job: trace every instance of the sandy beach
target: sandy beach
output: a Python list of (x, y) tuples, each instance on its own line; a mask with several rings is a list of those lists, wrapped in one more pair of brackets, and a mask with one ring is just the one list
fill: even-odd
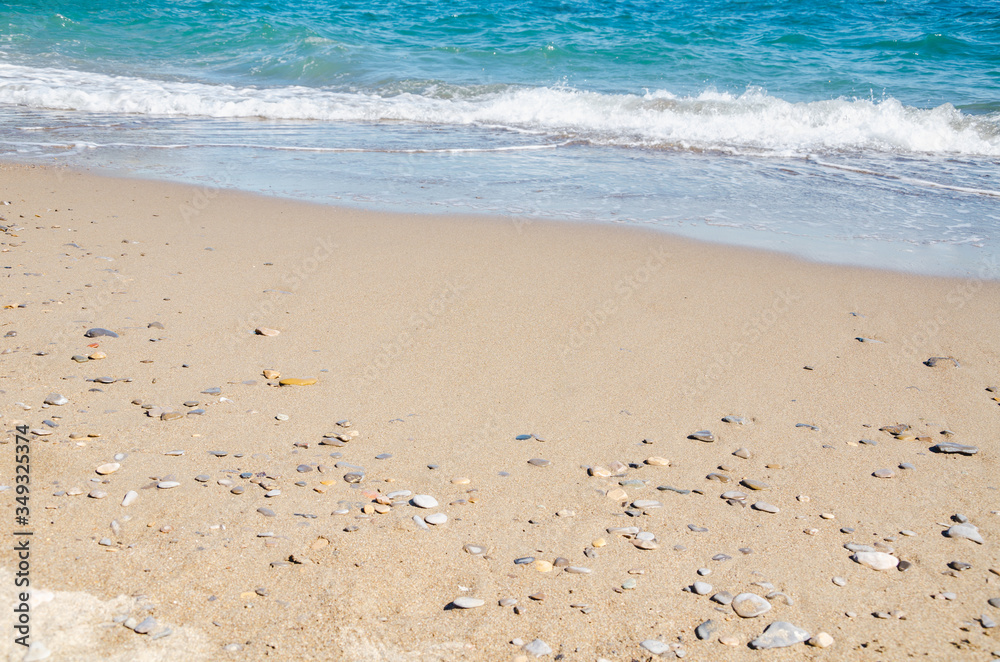
[[(30, 428), (31, 660), (639, 660), (681, 657), (690, 660), (988, 660), (999, 655), (1000, 585), (1000, 268), (986, 261), (972, 268), (981, 278), (949, 279), (830, 266), (625, 227), (481, 217), (391, 215), (78, 171), (0, 164), (0, 483), (8, 550), (15, 524), (16, 427)], [(0, 601), (17, 605), (15, 552), (0, 555)], [(14, 610), (3, 609), (2, 660), (25, 660), (26, 649), (13, 642)]]

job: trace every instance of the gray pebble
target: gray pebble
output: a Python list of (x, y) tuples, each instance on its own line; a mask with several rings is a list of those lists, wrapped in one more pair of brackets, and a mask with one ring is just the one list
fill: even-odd
[(59, 406), (67, 404), (70, 401), (66, 397), (58, 393), (51, 393), (45, 398), (44, 403), (50, 405)]
[(982, 627), (988, 629), (995, 628), (997, 624), (989, 615), (985, 614), (981, 614), (980, 620)]
[(471, 609), (481, 607), (485, 605), (485, 601), (481, 599), (467, 596), (462, 596), (455, 599), (451, 604), (458, 609)]
[(533, 458), (528, 461), (528, 463), (535, 466), (544, 467), (551, 466), (552, 462), (548, 460), (540, 458)]
[(945, 531), (945, 535), (950, 538), (968, 539), (979, 544), (983, 544), (983, 537), (979, 534), (977, 526), (968, 523), (954, 525)]
[(707, 528), (691, 524), (687, 524), (687, 528), (693, 532), (707, 532), (708, 530)]
[(88, 338), (101, 337), (106, 337), (117, 338), (120, 336), (114, 332), (107, 329), (101, 328), (91, 328), (85, 332), (84, 336)]
[(726, 591), (720, 591), (712, 596), (711, 600), (719, 604), (724, 605), (730, 605), (732, 602), (734, 597), (730, 592)]
[(696, 581), (691, 587), (692, 591), (698, 595), (705, 595), (712, 591), (712, 586), (705, 582), (700, 581)]
[(978, 447), (959, 444), (952, 442), (945, 442), (929, 447), (932, 452), (947, 454), (951, 454), (972, 455), (978, 453)]
[(752, 505), (752, 509), (773, 514), (780, 512), (778, 508), (775, 506), (766, 502), (757, 502)]
[(987, 603), (994, 607), (1000, 609), (1000, 597), (995, 597), (997, 598), (992, 598), (988, 599)]
[(688, 438), (697, 440), (705, 442), (714, 442), (715, 438), (711, 431), (707, 430), (701, 430), (691, 434)]
[(412, 497), (411, 504), (417, 507), (425, 509), (435, 508), (439, 505), (437, 500), (433, 496), (420, 494)]
[(769, 625), (759, 637), (750, 642), (750, 647), (754, 649), (765, 649), (785, 647), (804, 642), (809, 639), (810, 635), (806, 630), (797, 627), (788, 622), (778, 621)]
[(718, 629), (718, 625), (710, 619), (700, 624), (695, 631), (696, 635), (699, 640), (705, 640), (710, 638)]
[(535, 657), (539, 657), (551, 654), (552, 652), (552, 648), (540, 639), (536, 639), (524, 646), (524, 650)]
[(135, 626), (134, 631), (138, 634), (147, 634), (151, 631), (156, 628), (157, 624), (154, 618), (149, 616)]
[(267, 517), (275, 517), (276, 513), (269, 508), (263, 507), (257, 509), (257, 512)]
[(670, 650), (669, 645), (660, 641), (651, 639), (649, 640), (645, 640), (640, 643), (640, 646), (653, 654), (658, 656), (662, 655)]
[(741, 618), (753, 618), (765, 613), (771, 609), (771, 605), (767, 600), (762, 597), (752, 593), (741, 593), (734, 598), (732, 604), (733, 609)]

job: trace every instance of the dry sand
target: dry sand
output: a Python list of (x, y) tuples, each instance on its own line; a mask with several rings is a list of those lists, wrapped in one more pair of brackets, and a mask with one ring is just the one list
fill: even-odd
[[(689, 660), (800, 660), (990, 659), (1000, 642), (978, 619), (1000, 618), (987, 599), (1000, 597), (1000, 443), (1000, 352), (1000, 287), (996, 281), (936, 279), (820, 265), (625, 228), (498, 219), (383, 215), (211, 190), (6, 164), (1, 167), (0, 304), (0, 485), (14, 485), (14, 425), (58, 424), (47, 437), (30, 435), (33, 631), (56, 660), (510, 660), (526, 654), (514, 641), (543, 640), (554, 651), (542, 660), (648, 659), (644, 639), (679, 645)], [(833, 646), (753, 650), (747, 645), (775, 620), (834, 637)], [(886, 546), (913, 567), (879, 572), (852, 562), (846, 543)], [(709, 598), (717, 592), (772, 594), (770, 612), (745, 620)], [(388, 513), (364, 515), (359, 508), (397, 489), (434, 496), (441, 506), (426, 511), (397, 500)], [(22, 660), (24, 648), (13, 645), (11, 609), (0, 611), (2, 659)], [(942, 536), (959, 513), (979, 527), (984, 544)], [(607, 528), (631, 526), (653, 534), (659, 548), (643, 551)], [(734, 488), (780, 509), (775, 515), (724, 501), (719, 494)], [(150, 417), (142, 403), (188, 411), (193, 400), (205, 413), (168, 421)], [(586, 567), (589, 575), (513, 563), (522, 556)], [(2, 554), (2, 601), (13, 601), (14, 554)], [(975, 456), (937, 454), (928, 448), (946, 440), (979, 447)], [(158, 624), (146, 636), (113, 621), (152, 615)], [(14, 491), (2, 491), (4, 534), (14, 530)], [(927, 440), (898, 440), (878, 428), (899, 422)], [(635, 463), (612, 477), (588, 477), (587, 467)], [(280, 388), (263, 370), (319, 382)], [(348, 484), (337, 461), (364, 467), (363, 483)], [(412, 517), (446, 513), (448, 522), (422, 531)], [(468, 610), (446, 608), (458, 596), (481, 598), (486, 605)], [(325, 433), (360, 433), (341, 447), (320, 444)], [(711, 618), (719, 628), (709, 640), (697, 641), (694, 628)], [(635, 499), (658, 500), (663, 506), (626, 514)], [(103, 477), (94, 472), (118, 453), (120, 469)], [(955, 357), (961, 366), (926, 366), (932, 356)], [(685, 589), (699, 579), (714, 587), (703, 597)], [(121, 337), (83, 337), (92, 326), (110, 329)], [(68, 397), (67, 405), (42, 407), (51, 392)], [(712, 444), (687, 438), (703, 428), (715, 433)], [(746, 478), (771, 487), (758, 493), (737, 484)], [(670, 459), (669, 467), (644, 466), (651, 455)], [(479, 557), (462, 550), (470, 542), (489, 550)], [(728, 484), (705, 479), (712, 471), (732, 478)], [(281, 331), (274, 337), (253, 334), (258, 326)], [(995, 264), (974, 267), (995, 280)], [(721, 422), (724, 416), (746, 417), (745, 425)], [(107, 354), (80, 364), (72, 355)]]

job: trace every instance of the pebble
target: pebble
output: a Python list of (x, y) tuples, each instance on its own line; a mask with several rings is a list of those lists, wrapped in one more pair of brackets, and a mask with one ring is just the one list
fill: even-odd
[(71, 361), (72, 360), (79, 363), (87, 362), (89, 360), (89, 356), (79, 355), (74, 355), (71, 357)]
[(460, 609), (472, 609), (484, 606), (485, 605), (485, 601), (481, 599), (467, 596), (461, 596), (452, 601), (453, 606)]
[(98, 543), (99, 545), (104, 546), (112, 546), (113, 542), (108, 538), (101, 538)]
[(699, 526), (698, 525), (688, 524), (687, 528), (693, 532), (701, 533), (708, 532), (708, 528)]
[(70, 401), (66, 397), (58, 393), (52, 393), (45, 398), (44, 403), (50, 405), (59, 406), (67, 404)]
[(552, 648), (542, 640), (537, 638), (524, 646), (523, 649), (530, 654), (536, 657), (548, 655), (552, 653)]
[(995, 597), (997, 598), (992, 598), (987, 601), (990, 605), (996, 608), (1000, 609), (1000, 597)]
[(157, 627), (157, 623), (153, 617), (149, 616), (138, 624), (137, 624), (133, 630), (138, 634), (147, 634)]
[(436, 525), (440, 525), (446, 523), (448, 519), (447, 515), (443, 513), (435, 513), (427, 515), (423, 520), (429, 524)]
[(174, 488), (180, 485), (180, 483), (176, 481), (161, 481), (156, 484), (159, 489), (169, 489)]
[(640, 643), (640, 646), (654, 655), (658, 656), (662, 655), (670, 650), (670, 646), (667, 644), (657, 640), (653, 640), (645, 640)]
[(714, 442), (715, 438), (711, 431), (707, 430), (701, 430), (689, 435), (688, 438), (697, 440), (705, 442)]
[(748, 459), (752, 456), (750, 452), (746, 447), (741, 447), (731, 454), (735, 456), (744, 459)]
[(712, 586), (706, 582), (696, 581), (692, 586), (692, 591), (698, 595), (705, 595), (712, 591)]
[(662, 504), (658, 501), (654, 500), (637, 500), (632, 502), (632, 507), (644, 510), (661, 508)]
[(833, 637), (829, 634), (825, 632), (821, 632), (807, 640), (807, 644), (814, 647), (821, 648), (826, 648), (830, 646), (834, 643)]
[(752, 593), (741, 593), (733, 598), (732, 605), (734, 612), (742, 618), (753, 618), (765, 613), (771, 609), (771, 604), (764, 598)]
[(43, 642), (39, 640), (33, 640), (30, 644), (25, 655), (22, 659), (22, 662), (38, 662), (50, 658), (51, 652)]
[(358, 472), (348, 472), (342, 477), (346, 482), (354, 484), (363, 482), (364, 477), (364, 473)]
[(875, 471), (872, 475), (876, 477), (885, 479), (895, 477), (895, 472), (891, 469), (887, 468), (883, 468)]
[(109, 463), (103, 464), (99, 466), (95, 470), (97, 474), (102, 475), (106, 475), (111, 474), (115, 472), (119, 469), (121, 465), (117, 463)]
[(666, 458), (658, 456), (653, 456), (645, 459), (645, 464), (652, 466), (670, 466), (670, 461)]
[(770, 486), (762, 481), (757, 480), (753, 479), (744, 479), (739, 483), (741, 484), (749, 489), (754, 490), (766, 490), (770, 489)]
[(733, 647), (739, 646), (740, 642), (736, 637), (729, 635), (721, 636), (718, 641), (721, 644)]
[(945, 535), (950, 538), (967, 539), (979, 544), (983, 544), (983, 537), (978, 533), (978, 528), (970, 523), (964, 523), (952, 526), (945, 531)]
[(930, 447), (930, 450), (937, 453), (951, 454), (972, 455), (978, 453), (978, 447), (959, 444), (952, 442), (944, 442)]
[(279, 381), (279, 386), (304, 386), (316, 384), (318, 380), (315, 378), (284, 378)]
[(102, 499), (107, 497), (107, 493), (101, 490), (94, 489), (87, 495), (91, 498), (96, 499)]
[(705, 640), (711, 637), (718, 629), (718, 625), (710, 619), (705, 621), (696, 627), (695, 634), (699, 640)]
[(750, 647), (754, 649), (765, 649), (785, 647), (804, 642), (808, 640), (810, 636), (807, 631), (787, 622), (777, 621), (770, 624), (759, 637), (750, 642)]
[(103, 337), (117, 338), (120, 336), (114, 332), (107, 329), (101, 328), (91, 328), (85, 332), (84, 336), (88, 338)]
[(433, 496), (420, 494), (412, 496), (411, 504), (422, 509), (428, 509), (438, 507), (438, 501)]
[(710, 599), (714, 602), (723, 605), (730, 605), (735, 597), (730, 592), (726, 591), (720, 591), (712, 596)]
[(275, 419), (279, 421), (285, 421), (289, 420), (289, 416), (285, 414), (280, 413), (276, 415), (275, 414)]
[(887, 570), (897, 567), (899, 563), (899, 559), (884, 552), (868, 551), (859, 551), (852, 555), (851, 559), (860, 564), (875, 570)]
[(128, 491), (124, 497), (121, 506), (126, 507), (134, 503), (138, 496), (137, 492), (133, 491)]
[(534, 458), (529, 460), (528, 459), (528, 463), (535, 466), (544, 467), (551, 466), (552, 462), (548, 460), (540, 458)]
[(280, 334), (280, 331), (273, 329), (265, 327), (257, 327), (255, 330), (255, 334), (270, 337), (276, 336)]
[(623, 489), (619, 488), (613, 488), (606, 493), (607, 498), (617, 501), (627, 499), (627, 493)]
[(995, 621), (987, 614), (980, 614), (980, 620), (982, 627), (988, 629), (995, 628), (997, 625)]
[(836, 585), (842, 587), (846, 585), (847, 581), (842, 577), (837, 576), (833, 577), (832, 582)]
[(766, 502), (757, 502), (752, 505), (752, 508), (756, 510), (773, 514), (780, 512), (778, 508), (775, 506)]
[(263, 507), (257, 508), (257, 512), (267, 517), (275, 517), (276, 513), (269, 508)]

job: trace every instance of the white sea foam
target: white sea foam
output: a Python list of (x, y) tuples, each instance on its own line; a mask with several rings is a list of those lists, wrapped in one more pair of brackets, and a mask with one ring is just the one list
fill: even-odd
[(752, 88), (741, 95), (707, 91), (695, 97), (677, 97), (663, 90), (637, 94), (604, 94), (561, 87), (493, 87), (486, 89), (430, 87), (421, 93), (367, 93), (295, 86), (261, 88), (159, 80), (56, 69), (43, 69), (0, 63), (0, 102), (34, 108), (129, 114), (332, 121), (398, 121), (442, 125), (470, 125), (541, 133), (551, 138), (616, 146), (787, 155), (841, 152), (1000, 156), (1000, 115), (966, 115), (948, 104), (932, 109), (909, 108), (891, 97), (882, 100), (846, 99), (793, 103)]

